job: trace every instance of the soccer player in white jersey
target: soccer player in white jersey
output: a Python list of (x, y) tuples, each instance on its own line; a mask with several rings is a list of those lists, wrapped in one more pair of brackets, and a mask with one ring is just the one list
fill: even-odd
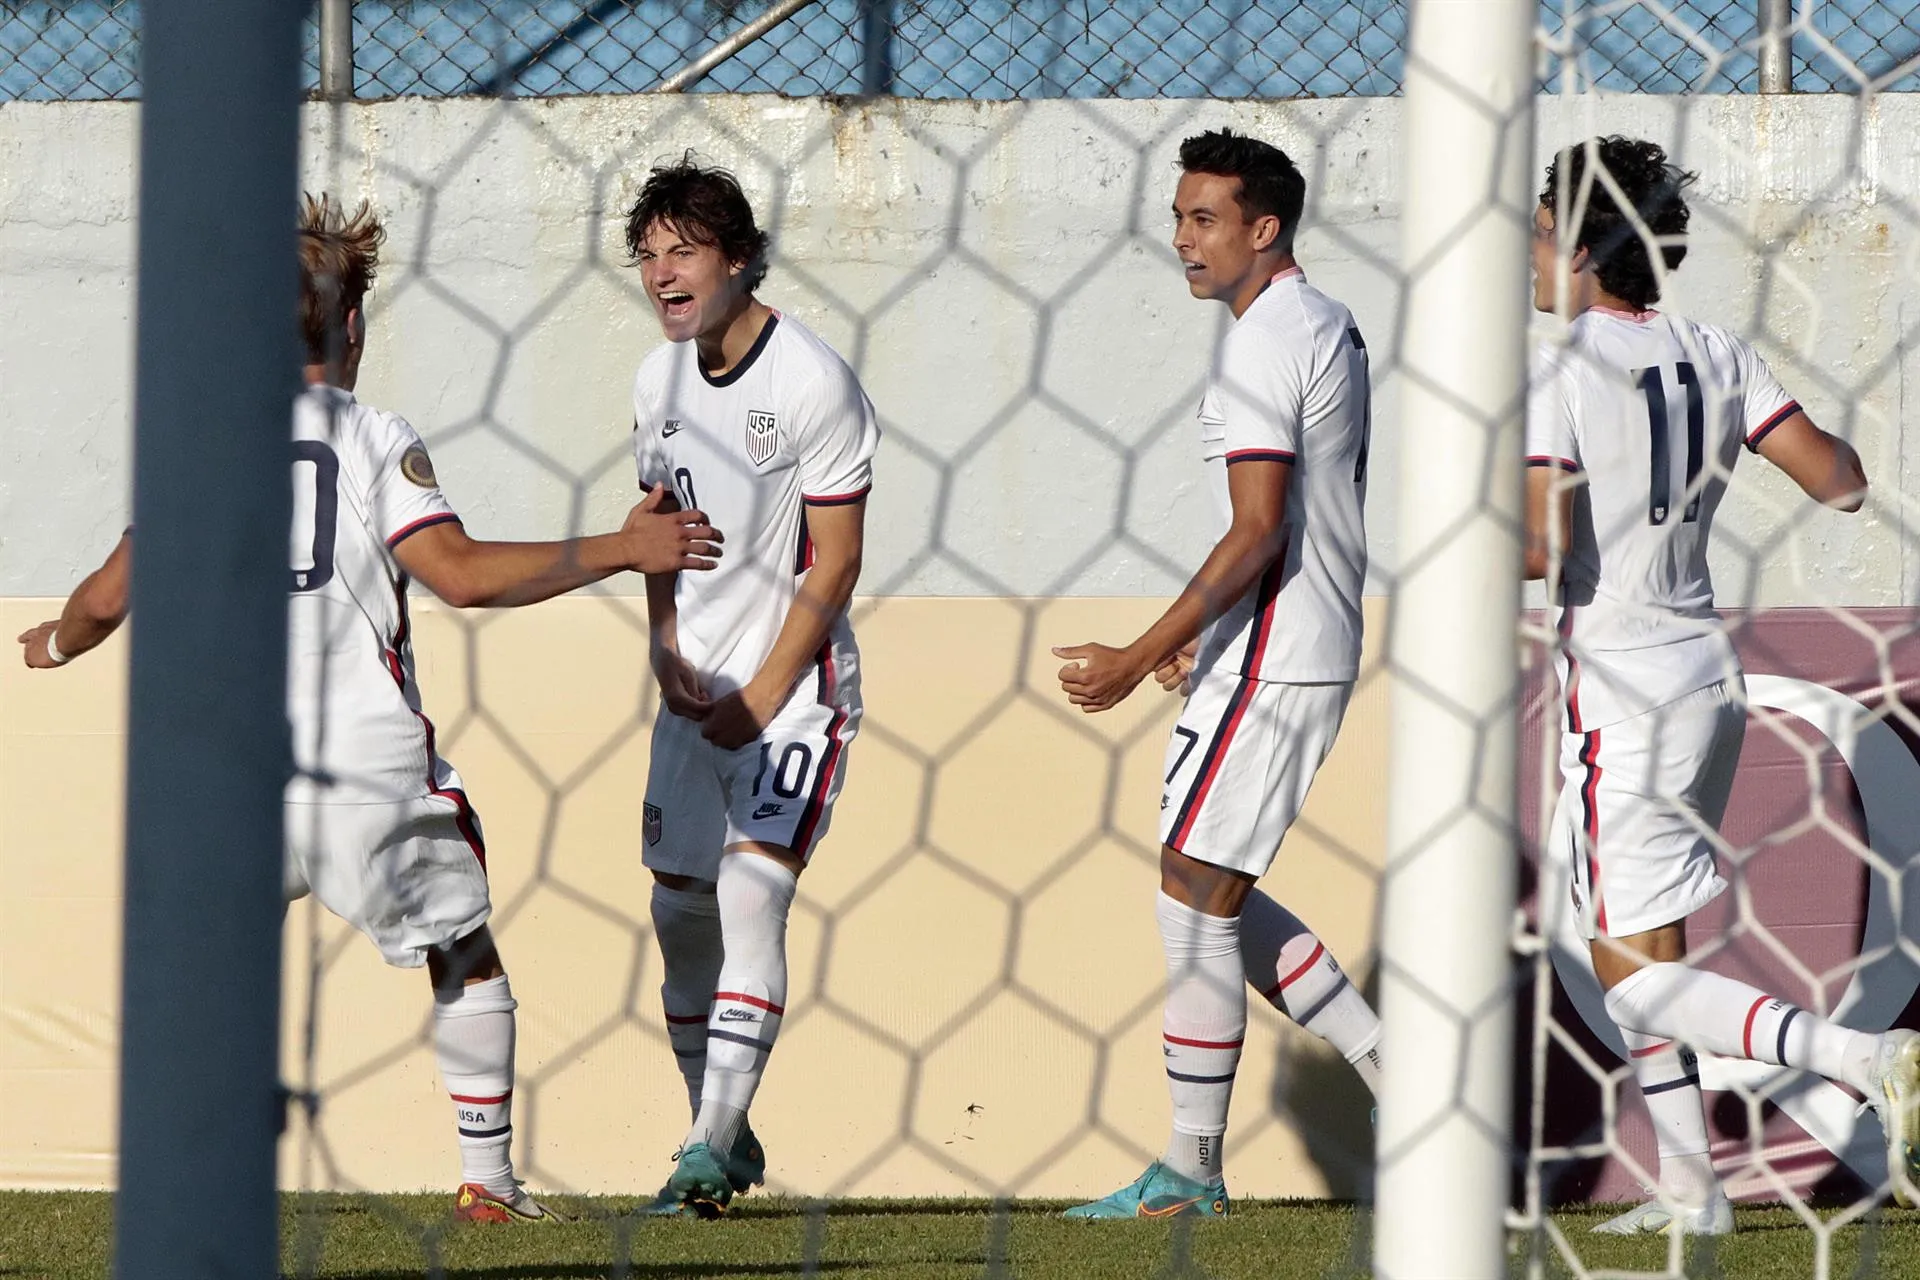
[[(325, 197), (305, 204), (299, 238), (307, 389), (294, 404), (288, 698), (296, 771), (284, 797), (288, 900), (310, 893), (372, 940), (392, 966), (427, 968), (434, 995), (434, 1039), (439, 1069), (454, 1106), (463, 1171), (454, 1214), (470, 1222), (536, 1222), (558, 1217), (517, 1184), (510, 1154), (516, 1003), (487, 923), (491, 912), (481, 828), (458, 774), (439, 754), (415, 681), (406, 596), (410, 577), (456, 607), (528, 605), (621, 572), (710, 568), (720, 537), (697, 511), (662, 513), (657, 498), (634, 510), (619, 533), (541, 544), (471, 540), (439, 487), (426, 448), (406, 420), (358, 402), (352, 393), (365, 344), (364, 296), (375, 275), (382, 227), (364, 204), (351, 216)], [(133, 541), (130, 529), (104, 565), (74, 592), (61, 616), (19, 636), (30, 667), (57, 667), (103, 642), (125, 618)]]
[[(1693, 1048), (1815, 1072), (1861, 1091), (1885, 1122), (1891, 1185), (1903, 1204), (1913, 1195), (1920, 1036), (1906, 1030), (1877, 1035), (1846, 1029), (1736, 980), (1687, 966), (1685, 918), (1726, 889), (1713, 860), (1713, 834), (1724, 814), (1744, 736), (1745, 694), (1739, 661), (1715, 614), (1707, 551), (1714, 515), (1743, 448), (1780, 468), (1814, 500), (1846, 512), (1860, 509), (1868, 484), (1854, 449), (1816, 427), (1751, 346), (1730, 332), (1652, 310), (1661, 293), (1648, 236), (1673, 270), (1685, 255), (1687, 175), (1653, 142), (1607, 136), (1567, 148), (1549, 168), (1534, 219), (1535, 307), (1573, 319), (1564, 343), (1542, 345), (1536, 358), (1527, 416), (1527, 576), (1552, 580), (1564, 695), (1563, 788), (1551, 829), (1552, 855), (1571, 862), (1573, 904), (1654, 1122), (1662, 1167), (1657, 1198), (1595, 1229), (1621, 1235), (1675, 1230), (1716, 1235), (1733, 1230), (1732, 1210), (1713, 1172)], [(1599, 175), (1603, 169), (1633, 208), (1626, 211)]]
[(1370, 382), (1366, 346), (1348, 309), (1310, 284), (1292, 254), (1306, 185), (1290, 158), (1264, 142), (1222, 130), (1188, 138), (1181, 147), (1173, 242), (1194, 297), (1225, 302), (1234, 316), (1217, 350), (1199, 413), (1201, 452), (1225, 531), (1183, 593), (1158, 621), (1124, 650), (1091, 643), (1053, 650), (1071, 661), (1059, 674), (1071, 702), (1092, 713), (1117, 705), (1150, 673), (1169, 689), (1191, 689), (1166, 752), (1161, 824), (1161, 887), (1156, 907), (1168, 975), (1162, 1046), (1173, 1104), (1172, 1137), (1164, 1155), (1127, 1188), (1067, 1212), (1085, 1218), (1227, 1214), (1221, 1147), (1246, 1023), (1246, 983), (1341, 1052), (1373, 1089), (1380, 1073), (1378, 1020), (1327, 949), (1296, 917), (1253, 886), (1272, 862), (1335, 738), (1359, 670), (1366, 549), (1363, 515), (1370, 426)]
[(757, 299), (769, 241), (735, 179), (723, 170), (699, 167), (690, 157), (651, 172), (628, 216), (627, 243), (667, 340), (644, 359), (634, 383), (634, 444), (641, 487), (710, 513), (728, 529), (728, 556), (713, 573), (648, 575), (651, 655), (664, 703), (653, 736), (643, 824), (643, 859), (655, 877), (651, 908), (663, 959), (662, 997), (670, 1042), (687, 1087), (694, 1122), (653, 1211), (711, 1216), (764, 1177), (765, 1157), (746, 1120), (788, 1002), (785, 931), (798, 880), (828, 827), (862, 711), (858, 657), (846, 611), (861, 567), (865, 508), (878, 432), (873, 408), (844, 360), (803, 325)]

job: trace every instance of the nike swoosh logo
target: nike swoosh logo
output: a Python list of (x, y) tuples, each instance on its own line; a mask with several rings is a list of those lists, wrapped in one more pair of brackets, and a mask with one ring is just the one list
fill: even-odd
[(1173, 1215), (1200, 1202), (1204, 1197), (1195, 1197), (1158, 1208), (1151, 1207), (1143, 1203), (1140, 1208), (1139, 1216), (1154, 1218)]

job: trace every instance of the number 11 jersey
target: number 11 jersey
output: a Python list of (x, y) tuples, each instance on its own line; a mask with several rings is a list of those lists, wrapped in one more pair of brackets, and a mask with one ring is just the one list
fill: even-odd
[(1560, 672), (1571, 732), (1589, 732), (1656, 708), (1739, 672), (1738, 658), (1716, 617), (1707, 551), (1713, 518), (1742, 447), (1755, 451), (1765, 436), (1799, 409), (1750, 345), (1722, 329), (1655, 312), (1632, 314), (1595, 307), (1575, 319), (1564, 344), (1544, 344), (1535, 355), (1527, 422), (1527, 464), (1568, 473), (1576, 484), (1571, 525), (1564, 533), (1561, 594), (1556, 604)]

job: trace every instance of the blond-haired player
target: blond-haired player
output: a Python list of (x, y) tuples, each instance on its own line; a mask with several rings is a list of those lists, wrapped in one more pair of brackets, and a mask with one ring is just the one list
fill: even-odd
[[(372, 940), (395, 967), (426, 967), (433, 989), (435, 1046), (441, 1077), (452, 1098), (463, 1169), (455, 1213), (474, 1222), (544, 1221), (557, 1216), (518, 1185), (510, 1155), (516, 1002), (487, 924), (491, 911), (481, 827), (458, 774), (441, 758), (415, 682), (407, 603), (409, 578), (457, 607), (528, 605), (621, 572), (711, 569), (721, 539), (698, 511), (662, 514), (657, 497), (636, 508), (618, 533), (540, 544), (472, 540), (443, 494), (420, 436), (401, 417), (362, 404), (352, 394), (367, 340), (363, 298), (375, 278), (383, 229), (365, 203), (350, 215), (325, 196), (305, 201), (298, 237), (306, 388), (294, 404), (291, 452), (295, 502), (291, 532), (287, 702), (296, 771), (285, 795), (286, 883), (289, 900), (310, 893)], [(60, 616), (19, 636), (29, 667), (56, 668), (103, 642), (125, 618), (133, 553), (130, 529), (104, 564), (73, 593)]]

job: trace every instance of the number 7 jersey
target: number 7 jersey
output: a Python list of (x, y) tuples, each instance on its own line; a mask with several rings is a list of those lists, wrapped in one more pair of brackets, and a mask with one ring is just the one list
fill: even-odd
[(1570, 732), (1587, 732), (1644, 713), (1739, 672), (1739, 662), (1716, 617), (1707, 553), (1712, 521), (1742, 447), (1750, 449), (1799, 409), (1750, 345), (1725, 330), (1654, 312), (1634, 314), (1596, 308), (1574, 319), (1564, 344), (1542, 344), (1535, 356), (1527, 420), (1527, 466), (1556, 469), (1577, 486), (1562, 555), (1562, 585), (1556, 618)]

